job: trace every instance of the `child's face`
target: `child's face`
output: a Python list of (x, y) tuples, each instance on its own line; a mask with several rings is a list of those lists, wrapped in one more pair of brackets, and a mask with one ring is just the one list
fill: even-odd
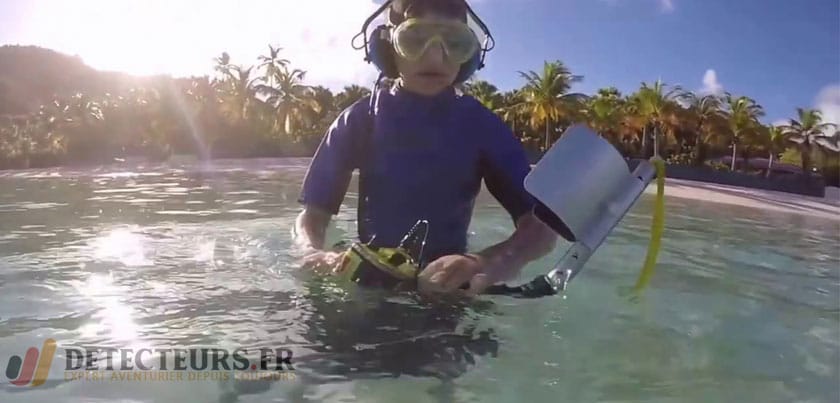
[[(417, 58), (408, 59), (396, 52), (396, 63), (404, 87), (409, 90), (424, 95), (432, 96), (439, 93), (454, 83), (460, 69), (462, 62), (450, 57), (439, 42), (433, 42), (426, 48), (424, 53)], [(458, 19), (435, 16), (424, 16), (421, 21), (428, 22), (441, 22), (446, 24), (461, 23)]]

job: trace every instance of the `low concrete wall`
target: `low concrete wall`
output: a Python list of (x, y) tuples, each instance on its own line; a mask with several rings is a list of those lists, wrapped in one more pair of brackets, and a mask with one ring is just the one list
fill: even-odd
[(688, 180), (742, 187), (784, 192), (819, 197), (825, 197), (825, 184), (822, 178), (818, 176), (807, 177), (803, 175), (787, 175), (768, 178), (760, 176), (737, 172), (719, 171), (710, 168), (679, 165), (667, 165), (666, 170), (666, 177), (671, 178)]

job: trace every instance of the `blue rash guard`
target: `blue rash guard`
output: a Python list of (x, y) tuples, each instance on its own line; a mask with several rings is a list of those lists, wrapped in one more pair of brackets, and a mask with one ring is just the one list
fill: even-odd
[(365, 97), (342, 112), (328, 130), (311, 162), (304, 180), (299, 202), (336, 214), (344, 198), (354, 169), (359, 169), (359, 207), (357, 215), (360, 241), (367, 242), (373, 237), (373, 245), (394, 247), (419, 219), (429, 220), (429, 227), (423, 260), (427, 263), (441, 256), (466, 252), (468, 230), (476, 197), (480, 190), (482, 179), (490, 192), (508, 212), (514, 221), (534, 207), (534, 200), (524, 189), (523, 181), (530, 167), (522, 146), (502, 120), (471, 96), (458, 94), (452, 89), (433, 97), (423, 96), (401, 89), (383, 89), (375, 93), (371, 109), (371, 97)]

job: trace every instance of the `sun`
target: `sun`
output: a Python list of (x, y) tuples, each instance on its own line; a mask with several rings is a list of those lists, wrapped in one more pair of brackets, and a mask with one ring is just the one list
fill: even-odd
[(30, 11), (33, 22), (28, 24), (31, 36), (38, 37), (45, 46), (79, 55), (88, 64), (98, 69), (123, 72), (140, 75), (171, 73), (180, 75), (192, 72), (196, 74), (207, 72), (212, 68), (212, 54), (203, 53), (210, 43), (219, 43), (218, 54), (226, 43), (222, 37), (227, 16), (212, 7), (212, 2), (144, 0), (82, 0), (73, 2), (60, 1), (33, 4)]
[(213, 58), (227, 51), (237, 64), (257, 64), (257, 56), (266, 53), (269, 44), (282, 47), (286, 58), (309, 72), (306, 76), (312, 79), (353, 81), (354, 77), (370, 69), (363, 63), (362, 56), (351, 48), (350, 41), (365, 19), (378, 5), (372, 0), (251, 0), (237, 4), (218, 0), (193, 1), (181, 0), (92, 0), (25, 2), (17, 35), (22, 41), (80, 56), (85, 63), (100, 70), (119, 71), (138, 75), (167, 74), (182, 76), (212, 74)]

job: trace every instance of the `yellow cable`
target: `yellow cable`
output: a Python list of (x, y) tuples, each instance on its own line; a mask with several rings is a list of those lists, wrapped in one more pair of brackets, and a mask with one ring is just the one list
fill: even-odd
[(658, 254), (660, 249), (662, 235), (664, 228), (664, 214), (665, 210), (664, 203), (665, 163), (660, 157), (655, 157), (651, 160), (656, 168), (656, 178), (657, 188), (651, 232), (651, 236), (645, 261), (633, 291), (640, 291), (646, 287), (654, 273)]

